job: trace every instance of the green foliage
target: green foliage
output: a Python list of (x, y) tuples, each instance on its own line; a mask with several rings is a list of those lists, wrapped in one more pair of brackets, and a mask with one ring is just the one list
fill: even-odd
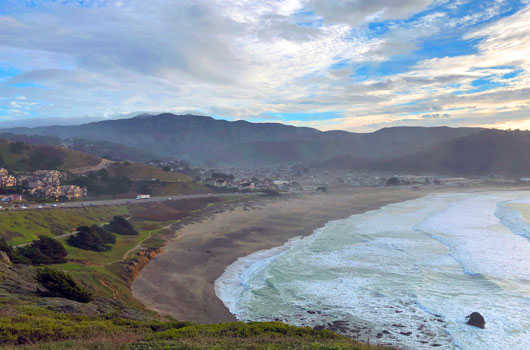
[(136, 231), (132, 225), (128, 220), (121, 216), (114, 216), (114, 217), (105, 228), (106, 229), (112, 232), (114, 232), (121, 235), (138, 235), (138, 231)]
[(16, 263), (30, 264), (30, 260), (21, 255), (16, 251), (13, 248), (4, 238), (0, 238), (0, 251), (2, 251), (6, 253), (11, 261), (11, 262)]
[[(8, 317), (0, 317), (0, 343), (9, 343), (20, 344), (35, 343), (39, 349), (60, 350), (74, 349), (83, 350), (110, 350), (119, 349), (142, 350), (167, 350), (171, 349), (186, 350), (230, 350), (234, 349), (245, 350), (391, 350), (387, 347), (363, 344), (326, 330), (317, 331), (308, 327), (301, 328), (276, 322), (252, 323), (247, 324), (239, 322), (209, 325), (199, 325), (188, 322), (167, 322), (151, 320), (131, 320), (110, 316), (81, 316), (47, 311), (43, 313), (35, 314), (27, 312), (21, 315)], [(33, 349), (36, 345), (31, 345), (27, 349)]]
[(170, 172), (171, 170), (172, 169), (168, 166), (164, 166), (162, 169), (163, 171)]
[(52, 149), (39, 149), (33, 153), (30, 157), (28, 161), (31, 168), (36, 169), (58, 169), (62, 165), (63, 161), (61, 158), (57, 157), (56, 152)]
[(77, 230), (79, 232), (76, 234), (71, 236), (67, 239), (67, 243), (70, 245), (81, 249), (97, 251), (106, 251), (111, 249), (111, 246), (108, 244), (114, 244), (116, 240), (115, 236), (112, 233), (97, 225), (89, 226), (79, 226)]
[(26, 143), (21, 141), (16, 141), (18, 142), (14, 142), (9, 145), (9, 152), (16, 154), (22, 154), (24, 151), (26, 147)]
[(126, 176), (110, 177), (108, 172), (105, 168), (97, 172), (89, 172), (88, 176), (77, 176), (71, 179), (70, 183), (83, 187), (87, 187), (88, 192), (92, 195), (112, 194), (115, 195), (122, 194), (130, 192), (133, 186), (133, 182)]
[(193, 324), (185, 327), (170, 329), (156, 334), (156, 339), (177, 339), (189, 336), (208, 335), (213, 335), (245, 338), (260, 335), (279, 335), (300, 337), (307, 336), (316, 336), (320, 338), (338, 338), (337, 334), (327, 330), (318, 330), (308, 327), (297, 327), (278, 322), (251, 322), (247, 323), (237, 322), (232, 323), (225, 323), (205, 326)]
[(388, 179), (386, 183), (387, 186), (396, 186), (400, 184), (400, 180), (396, 177), (392, 177)]
[(40, 283), (48, 290), (42, 293), (45, 296), (49, 296), (62, 297), (83, 303), (87, 303), (91, 301), (93, 297), (87, 290), (77, 285), (75, 281), (67, 274), (57, 269), (45, 268), (40, 268), (37, 272), (36, 280)]
[(67, 252), (62, 244), (56, 240), (52, 238), (40, 235), (38, 240), (34, 241), (28, 246), (21, 247), (17, 249), (17, 253), (29, 259), (33, 265), (48, 264), (56, 264), (65, 262), (65, 257), (67, 256)]

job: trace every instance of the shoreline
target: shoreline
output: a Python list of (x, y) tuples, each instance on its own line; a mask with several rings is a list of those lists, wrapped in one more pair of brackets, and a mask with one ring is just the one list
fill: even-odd
[(182, 226), (164, 246), (161, 254), (157, 255), (140, 273), (131, 286), (133, 296), (148, 308), (161, 314), (171, 316), (179, 320), (206, 324), (235, 321), (236, 319), (215, 293), (215, 281), (233, 263), (239, 258), (247, 256), (255, 252), (281, 246), (294, 237), (304, 237), (310, 235), (329, 221), (346, 218), (352, 215), (378, 209), (385, 205), (418, 198), (439, 191), (427, 190), (414, 190), (403, 188), (377, 188), (375, 189), (360, 189), (318, 194), (305, 194), (265, 199), (254, 199), (239, 204)]

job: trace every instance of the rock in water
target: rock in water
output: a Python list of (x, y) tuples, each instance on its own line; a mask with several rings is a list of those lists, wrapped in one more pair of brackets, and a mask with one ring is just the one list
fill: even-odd
[(477, 312), (473, 312), (473, 313), (467, 316), (466, 318), (468, 319), (467, 324), (469, 325), (483, 329), (485, 328), (485, 320), (481, 314)]

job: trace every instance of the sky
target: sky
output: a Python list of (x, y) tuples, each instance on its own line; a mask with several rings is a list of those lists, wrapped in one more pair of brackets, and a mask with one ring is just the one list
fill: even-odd
[(122, 118), (145, 112), (192, 113), (230, 120), (242, 119), (254, 122), (278, 122), (327, 130), (336, 129), (365, 132), (393, 126), (471, 126), (530, 129), (530, 0), (455, 0), (193, 0), (85, 0), (0, 0), (0, 126), (82, 123), (102, 119)]

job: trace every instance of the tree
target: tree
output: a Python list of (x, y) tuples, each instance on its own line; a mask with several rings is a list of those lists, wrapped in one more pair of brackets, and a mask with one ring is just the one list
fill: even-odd
[(400, 184), (400, 180), (396, 177), (391, 177), (391, 178), (387, 180), (386, 185), (389, 186), (396, 186)]
[(129, 221), (121, 216), (114, 216), (112, 220), (110, 221), (108, 225), (105, 226), (105, 229), (112, 232), (123, 235), (138, 235), (138, 231), (136, 231)]
[(77, 234), (71, 236), (66, 240), (69, 245), (77, 247), (81, 249), (97, 251), (106, 251), (111, 249), (111, 246), (109, 244), (115, 243), (115, 236), (111, 233), (101, 227), (96, 225), (89, 226), (79, 226), (77, 230)]
[(30, 156), (29, 161), (30, 166), (34, 169), (57, 169), (63, 162), (61, 158), (60, 158), (50, 150), (47, 151), (43, 150), (38, 150)]
[(21, 255), (16, 251), (13, 248), (4, 238), (0, 238), (0, 251), (2, 251), (6, 253), (11, 261), (11, 262), (16, 263), (29, 264), (30, 260)]
[(23, 153), (26, 146), (26, 143), (25, 143), (21, 141), (16, 141), (18, 142), (11, 143), (9, 146), (9, 151), (12, 153), (18, 154), (22, 154)]
[(40, 284), (48, 290), (40, 293), (44, 296), (61, 297), (76, 301), (83, 303), (89, 303), (93, 298), (92, 294), (82, 287), (78, 286), (77, 284), (69, 275), (62, 271), (56, 269), (46, 268), (40, 268), (37, 272), (36, 279)]
[(35, 265), (46, 264), (56, 264), (65, 262), (65, 257), (67, 256), (67, 252), (62, 244), (56, 240), (52, 238), (44, 236), (40, 236), (38, 240), (33, 241), (31, 245), (18, 248), (16, 252), (32, 261), (30, 262)]
[(120, 176), (120, 177), (109, 179), (109, 192), (112, 194), (121, 194), (129, 192), (132, 189), (133, 183), (127, 176)]
[(172, 169), (168, 166), (164, 166), (162, 170), (168, 172), (172, 171), (170, 170)]

